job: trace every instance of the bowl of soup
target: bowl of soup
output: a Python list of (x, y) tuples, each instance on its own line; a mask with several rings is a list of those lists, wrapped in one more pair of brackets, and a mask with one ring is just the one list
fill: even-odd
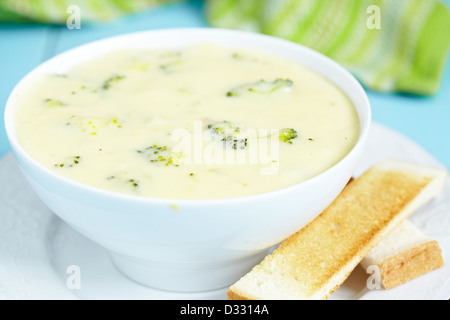
[(218, 289), (230, 285), (253, 267), (275, 246), (311, 221), (331, 203), (349, 181), (363, 151), (371, 121), (370, 105), (364, 90), (352, 75), (332, 60), (308, 48), (282, 39), (247, 32), (217, 29), (171, 29), (140, 32), (103, 39), (71, 49), (41, 64), (19, 82), (8, 99), (5, 114), (5, 125), (12, 152), (29, 184), (46, 205), (67, 224), (108, 251), (112, 261), (125, 276), (144, 285), (165, 290), (193, 292)]

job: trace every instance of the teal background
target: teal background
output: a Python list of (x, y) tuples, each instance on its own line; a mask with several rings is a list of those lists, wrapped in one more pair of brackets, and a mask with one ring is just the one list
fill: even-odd
[[(9, 146), (4, 129), (3, 110), (10, 92), (20, 79), (40, 63), (59, 53), (79, 45), (102, 38), (130, 32), (166, 28), (193, 27), (209, 27), (206, 21), (201, 0), (192, 0), (185, 2), (175, 3), (133, 14), (109, 23), (82, 24), (80, 30), (70, 30), (63, 26), (58, 26), (31, 24), (0, 24), (0, 157), (9, 151)], [(443, 76), (441, 87), (438, 93), (431, 97), (421, 97), (399, 94), (378, 93), (367, 90), (372, 106), (374, 121), (388, 126), (409, 137), (425, 148), (438, 160), (450, 168), (450, 64), (447, 63)], [(444, 1), (450, 6), (450, 0)], [(384, 141), (380, 141), (381, 147)]]

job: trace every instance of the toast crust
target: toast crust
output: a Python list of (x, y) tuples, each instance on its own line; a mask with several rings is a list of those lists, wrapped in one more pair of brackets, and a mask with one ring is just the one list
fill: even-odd
[[(230, 300), (252, 300), (242, 295), (241, 295), (237, 292), (231, 289), (229, 289), (226, 294), (227, 294), (227, 299)], [(253, 299), (253, 300), (257, 300), (258, 299)]]
[(442, 267), (444, 263), (440, 247), (437, 241), (432, 240), (388, 258), (379, 264), (379, 267), (381, 271), (382, 283), (385, 289), (390, 289), (420, 276), (431, 271)]

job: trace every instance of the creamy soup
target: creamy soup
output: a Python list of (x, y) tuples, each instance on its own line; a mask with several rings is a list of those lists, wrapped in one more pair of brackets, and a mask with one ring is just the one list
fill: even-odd
[(117, 192), (156, 198), (185, 199), (208, 199), (234, 197), (263, 193), (294, 185), (317, 175), (335, 165), (354, 147), (359, 135), (359, 120), (352, 102), (338, 87), (319, 74), (297, 63), (266, 53), (248, 49), (223, 47), (215, 44), (198, 44), (186, 48), (156, 49), (143, 49), (133, 48), (118, 50), (75, 66), (61, 74), (49, 74), (35, 81), (16, 100), (15, 126), (20, 144), (34, 158), (55, 173), (85, 184)]

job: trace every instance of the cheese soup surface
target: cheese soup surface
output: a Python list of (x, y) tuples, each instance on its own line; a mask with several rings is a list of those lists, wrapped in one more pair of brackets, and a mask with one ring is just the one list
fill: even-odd
[(158, 49), (131, 48), (118, 50), (79, 64), (62, 73), (47, 75), (36, 80), (16, 99), (15, 127), (20, 144), (32, 157), (55, 173), (84, 184), (116, 192), (154, 198), (179, 199), (211, 199), (237, 197), (265, 193), (294, 185), (311, 178), (332, 167), (350, 152), (359, 137), (359, 120), (353, 104), (343, 91), (321, 75), (295, 62), (266, 53), (248, 49), (227, 47), (208, 43), (180, 48)]

